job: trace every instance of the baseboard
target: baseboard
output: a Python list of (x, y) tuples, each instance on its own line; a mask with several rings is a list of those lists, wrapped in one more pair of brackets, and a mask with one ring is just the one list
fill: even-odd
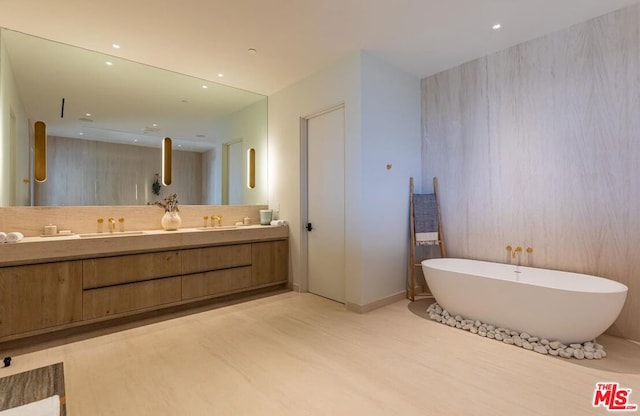
[(346, 309), (358, 313), (367, 313), (373, 310), (404, 299), (406, 298), (406, 293), (407, 292), (403, 291), (398, 293), (378, 300), (367, 304), (361, 305), (349, 302), (346, 303)]

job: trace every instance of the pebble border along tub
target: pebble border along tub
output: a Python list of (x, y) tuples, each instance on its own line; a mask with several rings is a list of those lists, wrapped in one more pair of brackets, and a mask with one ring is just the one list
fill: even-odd
[(450, 258), (438, 258), (421, 261), (422, 267), (426, 281), (437, 303), (430, 306), (427, 311), (431, 319), (484, 336), (545, 354), (558, 355), (565, 358), (602, 358), (606, 355), (601, 345), (595, 342), (595, 338), (603, 333), (617, 318), (624, 304), (628, 289), (624, 284), (597, 276), (474, 260)]

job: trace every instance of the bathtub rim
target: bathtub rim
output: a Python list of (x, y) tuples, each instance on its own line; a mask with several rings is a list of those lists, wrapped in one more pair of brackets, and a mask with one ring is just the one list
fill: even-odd
[(516, 265), (507, 263), (501, 263), (490, 261), (461, 258), (434, 258), (421, 261), (422, 266), (438, 270), (463, 274), (471, 276), (500, 280), (505, 280), (524, 285), (539, 286), (555, 290), (570, 292), (613, 294), (622, 293), (628, 293), (628, 286), (618, 281), (603, 277), (587, 274), (554, 269), (549, 269), (526, 266), (519, 266), (520, 270), (532, 272), (539, 271), (543, 271), (547, 273), (556, 273), (564, 275), (568, 277), (572, 276), (587, 280), (592, 279), (600, 285), (609, 287), (609, 289), (599, 290), (581, 287), (554, 286), (543, 284), (537, 282), (517, 281), (489, 275), (486, 273), (474, 274), (470, 272), (452, 267), (443, 267), (437, 265), (448, 264), (454, 264), (455, 262), (474, 263), (501, 267), (505, 270), (510, 267), (516, 268)]

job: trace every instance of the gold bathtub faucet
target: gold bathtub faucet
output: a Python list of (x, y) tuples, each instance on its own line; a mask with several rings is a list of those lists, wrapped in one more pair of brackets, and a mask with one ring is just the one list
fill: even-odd
[(519, 253), (521, 253), (523, 251), (522, 247), (518, 246), (510, 253), (512, 254), (512, 258), (515, 259)]
[(108, 223), (109, 231), (111, 232), (115, 231), (115, 220), (114, 218), (110, 218), (108, 219)]
[[(531, 247), (527, 247), (525, 251), (521, 246), (518, 246), (514, 248), (510, 245), (505, 246), (506, 251), (509, 253), (511, 259), (519, 259), (517, 264), (519, 267), (521, 258), (520, 259), (520, 254), (525, 252), (526, 251), (527, 255), (528, 263), (531, 267), (532, 263), (532, 258), (531, 254), (533, 253), (533, 248)], [(510, 259), (508, 263), (511, 263)]]
[[(511, 245), (507, 245), (506, 247), (506, 251), (510, 253), (512, 259), (515, 259), (517, 255), (523, 251), (522, 247), (518, 246), (514, 249)], [(526, 251), (529, 252), (531, 251)]]

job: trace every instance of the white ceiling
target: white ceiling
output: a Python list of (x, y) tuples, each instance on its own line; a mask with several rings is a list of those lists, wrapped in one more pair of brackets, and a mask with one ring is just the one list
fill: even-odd
[[(74, 0), (52, 1), (30, 0), (0, 0), (0, 26), (210, 80), (265, 94), (271, 94), (358, 50), (364, 50), (420, 78), (491, 53), (638, 2), (638, 0), (184, 0), (122, 0), (98, 1)], [(496, 32), (490, 28), (498, 21), (504, 27)], [(114, 41), (123, 47), (116, 51), (110, 47)], [(254, 55), (247, 53), (249, 47), (259, 51)], [(224, 73), (224, 78), (218, 78), (217, 73)]]

